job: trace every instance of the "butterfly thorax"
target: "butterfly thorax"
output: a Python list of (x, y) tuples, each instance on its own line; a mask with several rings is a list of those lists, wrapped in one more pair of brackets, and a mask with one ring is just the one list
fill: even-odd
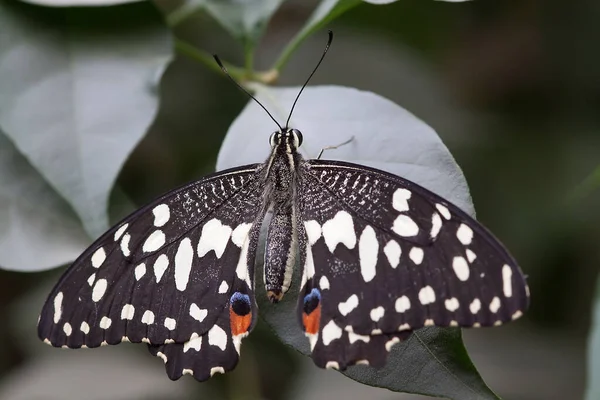
[(266, 243), (264, 270), (264, 279), (268, 297), (273, 302), (279, 302), (290, 286), (298, 248), (298, 234), (297, 229), (298, 213), (295, 192), (298, 185), (300, 166), (303, 162), (302, 156), (298, 153), (297, 149), (301, 142), (301, 133), (296, 130), (285, 130), (274, 133), (271, 137), (271, 153), (266, 163), (264, 179), (264, 195), (265, 207), (273, 213), (269, 225)]

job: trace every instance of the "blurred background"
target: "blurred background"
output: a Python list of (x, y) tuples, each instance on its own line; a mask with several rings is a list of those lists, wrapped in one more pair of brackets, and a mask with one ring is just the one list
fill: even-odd
[[(326, 26), (337, 34), (332, 50), (311, 83), (344, 85), (375, 92), (403, 106), (435, 129), (452, 152), (468, 181), (479, 219), (507, 245), (529, 278), (532, 300), (531, 309), (519, 322), (498, 329), (464, 330), (464, 341), (475, 364), (487, 384), (504, 399), (525, 400), (582, 399), (586, 383), (586, 347), (600, 255), (600, 193), (587, 178), (600, 165), (600, 50), (600, 2), (583, 0), (568, 3), (554, 0), (474, 1), (459, 4), (425, 0), (402, 0), (386, 6), (360, 5)], [(124, 345), (92, 351), (62, 352), (44, 345), (36, 339), (35, 321), (46, 296), (63, 269), (29, 274), (0, 270), (0, 399), (130, 399), (255, 398), (249, 390), (265, 399), (425, 399), (358, 384), (336, 372), (317, 369), (310, 360), (280, 343), (264, 325), (245, 341), (245, 353), (236, 371), (201, 385), (189, 378), (173, 383), (165, 376), (162, 363), (150, 356), (142, 346)], [(229, 81), (183, 54), (176, 54), (159, 82), (160, 106), (156, 119), (121, 171), (117, 186), (138, 206), (176, 186), (213, 171), (222, 137), (247, 100)], [(178, 6), (174, 0), (72, 10), (70, 17), (77, 27), (94, 31), (128, 29), (143, 31), (164, 24), (162, 13)], [(289, 0), (274, 14), (254, 59), (258, 69), (267, 69), (319, 3), (313, 0)], [(243, 48), (213, 20), (204, 14), (188, 19), (174, 31), (177, 36), (234, 64), (243, 65)], [(321, 30), (304, 42), (283, 72), (279, 85), (302, 84), (322, 51), (326, 36)], [(43, 24), (63, 24), (64, 15), (57, 9), (4, 0), (6, 6)]]

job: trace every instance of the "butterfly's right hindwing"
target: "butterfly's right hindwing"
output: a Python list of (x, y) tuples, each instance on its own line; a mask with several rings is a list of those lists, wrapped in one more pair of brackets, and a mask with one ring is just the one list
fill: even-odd
[[(159, 353), (157, 346), (165, 345), (161, 357), (168, 353), (172, 356), (171, 365), (182, 366), (181, 371), (168, 372), (172, 380), (188, 372), (201, 380), (207, 379), (211, 373), (231, 370), (237, 361), (240, 340), (250, 331), (256, 319), (256, 307), (253, 290), (253, 261), (256, 248), (256, 238), (262, 219), (262, 190), (258, 165), (251, 165), (218, 173), (169, 193), (129, 216), (101, 237), (73, 263), (50, 294), (42, 311), (38, 327), (39, 338), (54, 346), (76, 348), (115, 344), (125, 341), (150, 343), (152, 352)], [(177, 357), (203, 351), (212, 357), (203, 358), (203, 365), (184, 366)], [(202, 372), (193, 373), (199, 366)]]

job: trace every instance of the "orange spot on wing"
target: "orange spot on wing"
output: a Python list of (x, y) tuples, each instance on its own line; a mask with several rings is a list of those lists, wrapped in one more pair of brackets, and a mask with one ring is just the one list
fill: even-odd
[(239, 335), (247, 332), (250, 326), (252, 319), (252, 314), (251, 312), (243, 316), (236, 314), (230, 306), (230, 318), (231, 332), (233, 336)]
[(318, 333), (319, 329), (320, 320), (321, 312), (321, 305), (319, 304), (308, 316), (304, 311), (302, 317), (304, 328), (306, 333), (310, 334), (314, 334)]

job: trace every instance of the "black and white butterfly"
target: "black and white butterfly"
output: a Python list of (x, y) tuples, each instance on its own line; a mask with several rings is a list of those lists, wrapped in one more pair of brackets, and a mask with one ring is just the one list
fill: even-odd
[(170, 192), (133, 213), (104, 234), (75, 261), (52, 290), (39, 318), (38, 337), (55, 347), (82, 348), (124, 342), (147, 343), (151, 352), (165, 361), (168, 376), (175, 380), (188, 373), (200, 381), (233, 369), (238, 361), (241, 343), (255, 325), (258, 313), (255, 297), (255, 260), (261, 226), (267, 212), (273, 213), (267, 231), (263, 277), (268, 299), (277, 304), (291, 286), (296, 264), (302, 271), (296, 317), (310, 344), (314, 362), (321, 367), (343, 369), (356, 363), (382, 367), (392, 346), (423, 326), (458, 327), (496, 326), (520, 317), (529, 304), (529, 294), (525, 279), (514, 259), (492, 234), (453, 204), (416, 184), (386, 172), (347, 162), (303, 159), (298, 150), (304, 138), (299, 130), (286, 127), (288, 123), (270, 136), (271, 154), (264, 163), (248, 165), (219, 172)]

